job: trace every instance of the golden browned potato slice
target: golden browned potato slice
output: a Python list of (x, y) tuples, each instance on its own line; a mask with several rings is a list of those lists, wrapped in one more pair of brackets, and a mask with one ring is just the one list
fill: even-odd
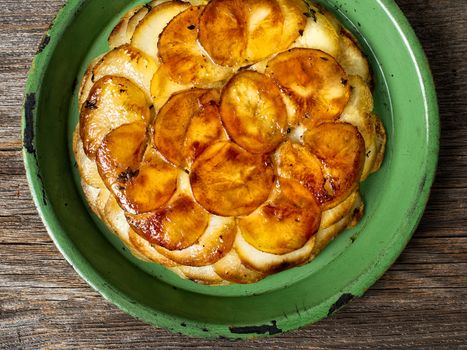
[(80, 115), (80, 137), (83, 142), (84, 150), (87, 156), (94, 160), (96, 152), (105, 136), (112, 130), (124, 124), (140, 121), (146, 123), (150, 121), (150, 111), (147, 99), (143, 91), (137, 86), (126, 78), (111, 76), (106, 76), (95, 83), (87, 99), (83, 104)]
[(222, 93), (221, 108), (221, 115), (223, 123), (227, 131), (233, 140), (245, 149), (253, 153), (266, 153), (275, 149), (285, 136), (287, 123), (287, 112), (281, 96), (280, 90), (273, 82), (273, 81), (264, 75), (253, 71), (242, 71), (231, 79), (225, 87)]
[(309, 9), (306, 13), (307, 18), (307, 23), (304, 30), (298, 39), (293, 43), (292, 47), (315, 49), (320, 50), (334, 57), (338, 55), (340, 47), (339, 46), (339, 33), (334, 24), (326, 14), (317, 7), (313, 5), (309, 5)]
[(168, 23), (177, 15), (189, 7), (189, 4), (185, 2), (175, 0), (161, 3), (154, 7), (139, 23), (135, 30), (131, 39), (131, 45), (141, 50), (151, 57), (158, 60), (158, 50), (157, 45), (159, 38), (159, 36)]
[(252, 269), (245, 265), (243, 263), (234, 249), (232, 249), (226, 256), (213, 265), (215, 272), (221, 277), (225, 280), (233, 283), (246, 284), (254, 283), (266, 277), (266, 274)]
[(376, 119), (371, 113), (373, 110), (373, 96), (368, 86), (362, 78), (358, 76), (349, 76), (349, 84), (351, 87), (351, 97), (349, 102), (340, 116), (339, 120), (351, 124), (357, 128), (365, 141), (365, 152), (366, 156), (365, 160), (365, 164), (362, 172), (361, 181), (363, 181), (368, 177), (375, 162), (377, 154), (376, 133), (375, 131)]
[(193, 165), (190, 179), (194, 196), (201, 205), (212, 213), (223, 216), (247, 215), (251, 213), (267, 199), (274, 184), (274, 174), (269, 157), (262, 155), (254, 155), (231, 142), (218, 142), (205, 150), (196, 160)]
[(116, 48), (106, 54), (95, 66), (93, 70), (92, 83), (107, 75), (124, 77), (130, 80), (144, 91), (150, 100), (151, 96), (150, 91), (151, 81), (158, 68), (158, 65), (153, 58), (150, 57), (143, 52), (129, 45), (124, 45)]
[(231, 250), (237, 230), (234, 218), (228, 218), (215, 216), (211, 215), (208, 226), (203, 234), (196, 243), (184, 249), (178, 250), (169, 250), (160, 246), (154, 246), (160, 253), (172, 260), (182, 265), (191, 266), (204, 266), (213, 264), (225, 256)]
[(167, 206), (153, 212), (139, 215), (127, 215), (128, 221), (134, 230), (152, 244), (157, 244), (169, 250), (180, 250), (192, 246), (204, 232), (209, 222), (210, 215), (189, 196), (184, 195), (179, 197)]
[(171, 79), (180, 84), (192, 84), (198, 86), (205, 86), (214, 82), (227, 79), (232, 73), (231, 69), (216, 64), (204, 53), (197, 40), (199, 23), (199, 17), (204, 7), (191, 7), (172, 19), (162, 32), (158, 42), (158, 52), (160, 60), (165, 67)]
[(281, 36), (282, 36), (281, 42), (276, 52), (283, 50), (289, 47), (297, 38), (303, 34), (307, 23), (307, 19), (306, 15), (308, 11), (308, 7), (304, 0), (277, 0), (284, 18), (284, 23), (282, 32)]
[(221, 65), (234, 67), (243, 66), (262, 60), (276, 52), (282, 42), (287, 43), (290, 39), (290, 33), (283, 38), (282, 33), (284, 25), (284, 17), (280, 7), (276, 0), (213, 0), (206, 7), (200, 19), (200, 25), (199, 38), (200, 42), (215, 62)]
[(249, 244), (245, 239), (241, 233), (238, 233), (234, 245), (235, 249), (243, 264), (263, 273), (269, 274), (284, 270), (291, 267), (297, 266), (309, 261), (316, 241), (316, 235), (313, 235), (305, 245), (301, 248), (289, 253), (280, 255), (263, 252)]
[(323, 196), (324, 188), (324, 178), (322, 170), (322, 165), (319, 159), (314, 155), (304, 146), (287, 141), (277, 150), (274, 156), (277, 173), (280, 177), (298, 181), (313, 194), (314, 197), (319, 203), (319, 199)]
[(344, 29), (341, 29), (340, 42), (339, 40), (340, 47), (340, 51), (337, 60), (347, 73), (349, 75), (357, 75), (363, 79), (367, 84), (371, 84), (371, 76), (368, 61), (359, 47), (356, 40), (350, 32)]
[(167, 202), (175, 191), (177, 182), (177, 170), (170, 164), (165, 161), (155, 150), (151, 144), (147, 149), (137, 175), (129, 180), (125, 189), (123, 199), (125, 209), (130, 213), (143, 213), (152, 211), (159, 208)]
[(109, 190), (113, 192), (123, 209), (133, 214), (144, 213), (158, 209), (168, 201), (176, 189), (177, 173), (176, 169), (163, 160), (151, 145), (147, 146), (146, 125), (140, 122), (123, 125), (109, 133), (104, 139), (97, 152), (96, 159), (99, 172)]
[(321, 122), (335, 120), (339, 116), (349, 100), (350, 94), (350, 89), (347, 75), (333, 57), (321, 51), (312, 49), (293, 49), (276, 56), (269, 62), (266, 72), (290, 97), (297, 104), (300, 109), (300, 116), (305, 124), (317, 125)]
[(305, 136), (305, 143), (312, 153), (320, 159), (323, 164), (323, 171), (325, 179), (324, 190), (323, 196), (317, 199), (323, 210), (331, 208), (345, 200), (358, 186), (365, 159), (365, 144), (363, 138), (356, 128), (350, 124), (346, 123), (324, 123), (317, 127), (308, 130)]
[(160, 111), (156, 117), (154, 129), (155, 135), (155, 144), (159, 151), (171, 162), (181, 167), (186, 168), (190, 166), (196, 157), (202, 153), (211, 143), (222, 138), (224, 134), (219, 112), (218, 106), (220, 95), (218, 90), (193, 89), (178, 93), (173, 95)]
[(321, 216), (321, 211), (312, 194), (299, 183), (293, 180), (289, 180), (281, 178), (278, 182), (271, 198), (254, 212), (248, 216), (238, 218), (238, 224), (243, 236), (247, 242), (257, 249), (264, 252), (280, 255), (289, 253), (298, 249), (302, 248), (305, 244), (318, 229), (320, 224)]

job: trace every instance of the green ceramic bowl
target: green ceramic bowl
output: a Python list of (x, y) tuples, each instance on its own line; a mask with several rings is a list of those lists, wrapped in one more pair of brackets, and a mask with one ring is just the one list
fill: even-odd
[(247, 338), (277, 334), (315, 322), (331, 314), (355, 297), (361, 296), (392, 264), (407, 244), (423, 213), (434, 176), (438, 156), (439, 122), (435, 92), (427, 61), (416, 37), (397, 5), (391, 0), (320, 0), (355, 34), (362, 44), (374, 70), (376, 111), (381, 116), (388, 132), (388, 144), (385, 162), (381, 170), (366, 181), (362, 189), (367, 209), (363, 221), (355, 228), (344, 232), (313, 263), (277, 274), (253, 285), (216, 287), (200, 285), (181, 279), (161, 266), (142, 262), (134, 258), (88, 210), (77, 182), (76, 165), (71, 154), (71, 134), (78, 117), (76, 91), (84, 69), (91, 58), (107, 50), (105, 39), (122, 14), (140, 1), (116, 0), (70, 0), (60, 12), (43, 41), (30, 71), (23, 113), (24, 158), (30, 187), (37, 207), (50, 235), (63, 255), (83, 278), (106, 298), (126, 312), (149, 323), (188, 335), (203, 337)]

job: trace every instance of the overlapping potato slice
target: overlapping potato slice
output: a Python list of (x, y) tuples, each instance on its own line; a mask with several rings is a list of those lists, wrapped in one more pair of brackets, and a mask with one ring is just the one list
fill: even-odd
[(80, 137), (79, 132), (79, 124), (75, 130), (73, 134), (73, 150), (79, 172), (81, 178), (86, 184), (95, 188), (105, 188), (105, 185), (102, 180), (99, 174), (96, 163), (95, 161), (91, 159), (85, 154), (83, 144)]
[(315, 49), (320, 50), (334, 57), (338, 55), (340, 47), (339, 46), (339, 33), (334, 24), (325, 13), (315, 6), (309, 4), (309, 10), (305, 13), (308, 18), (305, 27), (299, 38), (293, 43), (292, 47)]
[(144, 91), (149, 99), (151, 96), (150, 91), (151, 81), (158, 68), (158, 65), (153, 58), (150, 57), (143, 52), (127, 44), (125, 44), (112, 50), (102, 57), (102, 59), (97, 63), (93, 69), (92, 78), (92, 83), (107, 75), (124, 77), (130, 80)]
[(179, 266), (175, 271), (184, 278), (186, 278), (194, 282), (202, 284), (213, 285), (227, 285), (226, 281), (221, 278), (214, 270), (213, 266), (207, 266), (196, 267), (190, 266)]
[(346, 123), (324, 123), (317, 127), (307, 131), (304, 137), (305, 144), (314, 155), (320, 159), (323, 165), (323, 172), (325, 180), (323, 195), (317, 199), (323, 210), (331, 208), (335, 206), (347, 198), (358, 186), (365, 160), (365, 144), (363, 138), (356, 128), (350, 124)]
[(208, 225), (210, 215), (189, 196), (185, 195), (180, 195), (173, 201), (166, 206), (156, 211), (139, 215), (128, 215), (128, 220), (133, 229), (150, 243), (159, 245), (169, 250), (180, 250), (192, 246), (204, 232)]
[(198, 36), (199, 17), (204, 7), (190, 7), (172, 19), (162, 32), (158, 42), (158, 52), (160, 60), (164, 66), (171, 79), (180, 84), (190, 84), (203, 87), (214, 82), (225, 80), (230, 77), (233, 73), (232, 69), (218, 65), (212, 61), (206, 53), (204, 53), (197, 40)]
[(276, 185), (271, 197), (268, 201), (248, 216), (238, 218), (238, 224), (243, 236), (248, 243), (257, 249), (264, 252), (280, 255), (289, 253), (298, 249), (302, 248), (305, 244), (318, 229), (320, 224), (321, 216), (321, 211), (312, 194), (297, 181), (280, 178)]
[(87, 156), (94, 160), (96, 152), (107, 133), (123, 124), (141, 121), (148, 124), (151, 115), (148, 102), (144, 92), (133, 83), (126, 78), (111, 76), (106, 76), (96, 82), (90, 92), (88, 97), (81, 107), (80, 120), (80, 137), (83, 142), (84, 150)]
[(129, 43), (130, 40), (135, 27), (135, 23), (140, 21), (144, 16), (149, 11), (147, 7), (140, 5), (130, 10), (130, 11), (125, 14), (119, 22), (114, 28), (109, 36), (108, 41), (109, 47), (112, 49), (121, 45)]
[(192, 85), (184, 84), (186, 85), (177, 83), (170, 78), (166, 68), (164, 65), (161, 65), (153, 77), (151, 84), (151, 94), (155, 111), (158, 112), (173, 94), (185, 90), (187, 90), (193, 87)]
[(230, 282), (235, 283), (245, 284), (254, 283), (266, 277), (266, 274), (252, 269), (245, 265), (243, 263), (234, 249), (232, 249), (226, 256), (213, 265), (215, 271), (219, 276), (225, 280)]
[(173, 268), (179, 265), (177, 264), (158, 252), (148, 241), (137, 233), (132, 229), (130, 227), (129, 234), (129, 239), (133, 248), (140, 254), (151, 261), (161, 264), (167, 267)]
[(314, 248), (312, 252), (312, 256), (316, 256), (320, 252), (340, 233), (346, 228), (354, 226), (363, 214), (364, 210), (364, 205), (358, 190), (350, 196), (351, 199), (352, 200), (345, 204), (345, 206), (352, 204), (344, 216), (337, 221), (333, 220), (335, 222), (331, 225), (322, 226), (316, 235), (316, 239)]
[(301, 145), (287, 141), (278, 148), (274, 157), (277, 173), (281, 177), (287, 179), (295, 180), (301, 183), (307, 190), (311, 192), (319, 204), (321, 198), (324, 194), (324, 184), (325, 182), (322, 170), (322, 164), (318, 158), (314, 155), (305, 147)]
[(92, 60), (89, 64), (84, 74), (80, 87), (78, 97), (79, 109), (83, 105), (87, 98), (88, 98), (90, 90), (91, 90), (95, 82), (95, 77), (93, 77), (92, 73), (95, 66), (98, 62), (102, 59), (103, 55), (100, 55)]
[(220, 96), (220, 92), (217, 90), (193, 89), (181, 92), (173, 95), (160, 111), (156, 117), (154, 129), (155, 133), (155, 145), (164, 156), (173, 163), (184, 168), (189, 168), (196, 157), (202, 153), (210, 144), (225, 137), (219, 113), (219, 109), (218, 105)]
[[(204, 232), (195, 243), (185, 249), (175, 250), (170, 250), (160, 246), (155, 246), (159, 253), (182, 265), (189, 266), (204, 266), (213, 264), (225, 256), (231, 250), (237, 230), (234, 218), (221, 217), (210, 215), (209, 222)], [(197, 213), (186, 213), (185, 216), (193, 216)]]
[(375, 162), (377, 154), (377, 142), (375, 129), (376, 119), (372, 114), (373, 108), (373, 98), (370, 89), (360, 76), (349, 76), (349, 84), (351, 87), (351, 97), (347, 105), (338, 120), (349, 123), (356, 127), (357, 127), (365, 142), (365, 155), (366, 153), (365, 163), (360, 180), (363, 181), (367, 178), (371, 171)]
[(284, 18), (284, 23), (281, 36), (281, 41), (278, 47), (275, 52), (279, 52), (289, 47), (299, 36), (303, 35), (305, 28), (307, 24), (307, 14), (309, 9), (305, 1), (301, 0), (277, 0)]
[(301, 248), (289, 253), (280, 255), (276, 254), (273, 254), (261, 251), (248, 243), (240, 232), (236, 237), (234, 245), (235, 249), (243, 264), (247, 265), (256, 270), (266, 274), (270, 274), (303, 264), (309, 260), (315, 245), (316, 235), (313, 235), (305, 245)]
[(151, 57), (158, 60), (158, 49), (157, 45), (159, 36), (170, 21), (177, 15), (189, 7), (188, 3), (176, 0), (161, 3), (152, 8), (146, 16), (139, 23), (135, 30), (131, 39), (131, 45), (141, 50)]
[(284, 20), (280, 7), (276, 0), (213, 0), (206, 7), (200, 19), (200, 25), (199, 38), (200, 42), (215, 62), (221, 65), (234, 67), (243, 66), (259, 61), (273, 54), (281, 43)]
[(385, 128), (380, 118), (373, 114), (376, 121), (375, 127), (376, 137), (376, 151), (377, 155), (371, 171), (373, 173), (379, 170), (383, 162), (384, 158), (387, 139), (387, 136)]
[(358, 46), (356, 40), (350, 32), (344, 29), (341, 29), (340, 34), (340, 38), (339, 42), (340, 48), (339, 55), (337, 56), (337, 60), (347, 73), (349, 75), (356, 75), (361, 77), (367, 84), (371, 84), (371, 76), (368, 61), (361, 50)]
[(159, 208), (169, 200), (176, 188), (177, 173), (176, 169), (161, 158), (151, 145), (147, 146), (146, 124), (139, 122), (122, 125), (108, 134), (97, 151), (96, 160), (99, 172), (109, 190), (113, 192), (123, 209), (132, 214), (145, 213)]
[(321, 51), (312, 49), (293, 49), (276, 56), (269, 62), (266, 70), (266, 74), (271, 77), (298, 106), (300, 117), (305, 124), (310, 125), (316, 125), (325, 121), (332, 121), (337, 119), (349, 100), (350, 94), (350, 89), (347, 75), (333, 57)]
[(193, 193), (197, 201), (205, 208), (212, 213), (223, 216), (247, 215), (251, 213), (267, 199), (274, 183), (274, 174), (269, 157), (262, 155), (255, 155), (230, 142), (218, 142), (205, 150), (194, 162), (190, 178)]
[(361, 201), (360, 195), (358, 191), (355, 191), (350, 195), (342, 202), (334, 207), (327, 210), (323, 211), (320, 225), (320, 230), (325, 229), (335, 224), (341, 220), (351, 212), (355, 208), (355, 204), (357, 201)]
[(242, 71), (231, 79), (227, 84), (222, 92), (221, 111), (221, 115), (223, 123), (227, 131), (233, 140), (245, 149), (253, 153), (266, 153), (274, 150), (283, 139), (286, 132), (287, 122), (287, 112), (281, 96), (280, 90), (273, 82), (273, 81), (264, 75), (253, 71)]

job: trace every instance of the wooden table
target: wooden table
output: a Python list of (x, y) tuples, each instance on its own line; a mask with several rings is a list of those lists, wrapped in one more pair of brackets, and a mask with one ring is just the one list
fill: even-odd
[(44, 32), (65, 0), (1, 0), (0, 5), (0, 272), (0, 348), (14, 349), (63, 348), (187, 348), (192, 347), (217, 348), (358, 349), (390, 348), (409, 349), (467, 349), (467, 48), (467, 0), (396, 0), (416, 30), (430, 59), (439, 94), (442, 131), (439, 171), (425, 215), (412, 241), (394, 266), (366, 294), (330, 318), (310, 327), (273, 338), (247, 342), (213, 341), (192, 339), (149, 326), (125, 314), (105, 300), (81, 280), (56, 249), (42, 225), (30, 196), (21, 157), (20, 114), (27, 71)]

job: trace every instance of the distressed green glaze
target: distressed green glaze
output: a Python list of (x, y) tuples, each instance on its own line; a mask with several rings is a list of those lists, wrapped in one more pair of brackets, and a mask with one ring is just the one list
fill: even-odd
[(367, 208), (365, 217), (357, 227), (342, 234), (312, 263), (270, 277), (254, 285), (217, 287), (202, 286), (179, 278), (163, 267), (141, 262), (131, 256), (110, 233), (88, 210), (82, 198), (73, 159), (70, 155), (71, 133), (77, 121), (76, 89), (83, 70), (90, 58), (106, 50), (105, 38), (123, 12), (137, 3), (124, 0), (70, 0), (60, 12), (44, 40), (32, 65), (27, 86), (23, 119), (24, 156), (28, 179), (35, 203), (52, 239), (65, 257), (81, 276), (105, 297), (126, 312), (149, 323), (191, 336), (206, 337), (248, 338), (281, 333), (318, 321), (337, 310), (355, 297), (361, 296), (392, 264), (407, 244), (423, 213), (435, 172), (438, 152), (439, 124), (435, 91), (427, 62), (419, 43), (405, 18), (392, 0), (337, 0), (319, 1), (335, 13), (360, 40), (370, 60), (374, 72), (376, 108), (388, 131), (388, 146), (386, 159), (381, 171), (367, 180), (362, 189)]

